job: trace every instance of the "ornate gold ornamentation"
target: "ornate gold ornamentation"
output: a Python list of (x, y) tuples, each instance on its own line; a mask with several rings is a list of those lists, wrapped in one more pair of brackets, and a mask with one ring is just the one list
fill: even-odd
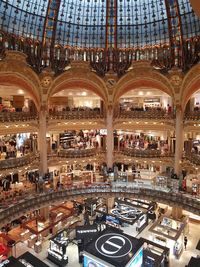
[(52, 77), (50, 76), (46, 76), (44, 77), (43, 77), (41, 81), (41, 85), (44, 87), (49, 87), (52, 82)]
[(171, 76), (170, 79), (171, 82), (174, 87), (177, 87), (181, 85), (182, 83), (182, 79), (183, 81), (182, 77), (179, 76), (181, 75), (175, 74)]

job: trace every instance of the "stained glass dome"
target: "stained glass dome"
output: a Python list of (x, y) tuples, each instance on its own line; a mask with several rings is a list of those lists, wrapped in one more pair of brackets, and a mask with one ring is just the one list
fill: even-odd
[[(142, 47), (160, 44), (168, 43), (173, 30), (172, 24), (178, 24), (173, 17), (173, 5), (178, 4), (178, 13), (180, 25), (180, 31), (184, 39), (190, 38), (200, 34), (200, 22), (191, 7), (189, 0), (98, 0), (10, 0), (0, 0), (0, 30), (11, 33), (18, 36), (28, 37), (42, 41), (46, 38), (53, 38), (55, 43), (64, 46), (68, 46), (96, 48), (105, 48), (106, 45), (111, 44), (119, 48), (138, 47)], [(167, 2), (170, 4), (167, 9)]]

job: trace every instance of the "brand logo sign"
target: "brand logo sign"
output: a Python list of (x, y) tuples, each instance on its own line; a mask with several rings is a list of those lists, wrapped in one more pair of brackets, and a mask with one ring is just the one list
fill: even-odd
[(119, 234), (115, 234), (111, 233), (110, 234), (106, 234), (98, 238), (95, 243), (95, 247), (98, 252), (102, 255), (112, 258), (118, 258), (123, 257), (130, 253), (132, 249), (132, 244), (130, 240), (125, 236)]

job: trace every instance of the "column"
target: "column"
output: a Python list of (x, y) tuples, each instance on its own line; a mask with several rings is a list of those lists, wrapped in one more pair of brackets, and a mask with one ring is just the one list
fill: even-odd
[(45, 221), (49, 219), (49, 206), (45, 207), (44, 207), (40, 209), (40, 216), (43, 217)]
[(107, 166), (108, 168), (112, 168), (113, 166), (113, 110), (108, 110), (107, 113), (107, 119), (106, 123), (107, 127), (107, 131), (106, 146), (107, 147), (106, 149), (107, 155), (106, 153), (107, 161)]
[(40, 157), (39, 170), (40, 175), (45, 175), (43, 174), (47, 173), (47, 149), (46, 134), (47, 130), (46, 117), (46, 107), (42, 106), (40, 111), (39, 114), (39, 123), (38, 140), (38, 144)]
[(115, 198), (113, 197), (111, 197), (107, 199), (107, 201), (108, 213), (114, 206), (115, 202)]
[(183, 146), (184, 142), (183, 137), (184, 139), (183, 130), (183, 113), (181, 108), (179, 107), (177, 107), (176, 112), (176, 127), (175, 131), (176, 137), (175, 154), (175, 163), (174, 168), (175, 174), (177, 174), (179, 176), (181, 172), (181, 167), (180, 162), (182, 158)]
[(172, 206), (172, 211), (171, 215), (173, 219), (177, 220), (181, 219), (183, 215), (182, 208), (177, 206)]

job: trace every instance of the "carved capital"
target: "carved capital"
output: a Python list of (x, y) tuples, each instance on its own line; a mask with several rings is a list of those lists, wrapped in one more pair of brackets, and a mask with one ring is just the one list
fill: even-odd
[(179, 93), (180, 91), (181, 86), (183, 81), (183, 75), (182, 70), (181, 70), (177, 68), (172, 68), (169, 72), (168, 79), (169, 77), (170, 82), (174, 89), (175, 93)]

